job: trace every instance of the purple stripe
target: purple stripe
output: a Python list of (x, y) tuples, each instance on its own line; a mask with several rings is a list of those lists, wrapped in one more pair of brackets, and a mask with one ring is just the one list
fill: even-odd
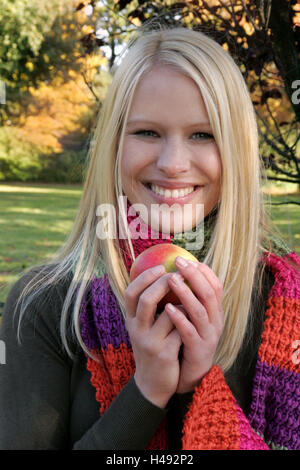
[(101, 279), (95, 278), (91, 286), (91, 309), (93, 314), (94, 328), (96, 330), (99, 346), (107, 349), (108, 344), (110, 344), (115, 348), (119, 348), (120, 344), (124, 343), (129, 347), (131, 347), (129, 336), (125, 326), (123, 318), (116, 298), (110, 286), (107, 274), (103, 275)]
[(270, 366), (258, 359), (252, 395), (252, 400), (250, 412), (248, 418), (252, 427), (258, 432), (264, 435), (266, 442), (271, 441), (277, 445), (284, 446), (292, 450), (300, 450), (300, 411), (299, 407), (300, 395), (300, 377), (297, 373), (282, 369), (278, 366)]
[(80, 329), (82, 338), (85, 345), (88, 349), (99, 349), (100, 345), (97, 335), (97, 332), (95, 326), (92, 309), (90, 307), (90, 303), (86, 294), (82, 300), (81, 304), (80, 313)]

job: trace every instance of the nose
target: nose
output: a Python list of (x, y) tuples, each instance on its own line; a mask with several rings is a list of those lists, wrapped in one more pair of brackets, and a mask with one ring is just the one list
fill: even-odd
[(191, 165), (189, 153), (182, 143), (177, 140), (172, 142), (166, 142), (164, 146), (162, 147), (158, 156), (156, 164), (159, 170), (169, 177), (176, 176), (181, 173), (184, 173), (190, 170), (190, 165)]

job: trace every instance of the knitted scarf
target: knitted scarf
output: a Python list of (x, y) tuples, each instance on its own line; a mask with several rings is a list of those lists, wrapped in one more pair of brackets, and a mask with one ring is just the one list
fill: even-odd
[[(213, 366), (193, 392), (193, 397), (183, 421), (182, 438), (182, 450), (219, 449), (237, 450), (290, 449), (300, 449), (300, 362), (295, 351), (300, 339), (300, 281), (299, 277), (300, 257), (286, 247), (274, 242), (274, 252), (265, 252), (262, 260), (271, 271), (275, 279), (275, 283), (269, 293), (267, 308), (253, 383), (252, 400), (249, 413), (246, 417), (236, 401), (226, 382), (223, 372), (217, 364)], [(104, 413), (135, 372), (135, 364), (130, 339), (116, 298), (109, 283), (107, 274), (101, 265), (90, 286), (89, 294), (83, 299), (80, 318), (82, 338), (86, 346), (99, 361), (87, 355), (87, 367), (91, 374), (91, 382), (95, 389), (100, 415)], [(159, 243), (172, 243), (185, 247), (185, 239), (177, 239), (173, 235), (166, 237), (132, 239), (134, 250), (136, 256), (150, 246)], [(168, 437), (167, 420), (164, 419), (149, 444), (147, 449), (160, 450), (168, 449)], [(196, 253), (198, 260), (203, 260), (207, 251), (217, 214), (216, 210), (205, 218), (204, 246)], [(150, 233), (151, 229), (137, 216), (128, 216), (128, 223), (137, 220), (136, 229), (140, 225), (141, 233)], [(120, 240), (128, 273), (132, 264), (132, 260), (124, 244)]]

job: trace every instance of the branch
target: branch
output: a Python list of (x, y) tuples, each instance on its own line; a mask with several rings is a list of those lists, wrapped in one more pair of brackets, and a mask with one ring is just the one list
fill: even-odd
[[(297, 175), (300, 177), (300, 174), (298, 162), (299, 160), (294, 154), (288, 146), (287, 149), (287, 153), (282, 150), (277, 146), (275, 146), (272, 140), (268, 139), (268, 137), (259, 130), (259, 133), (263, 138), (267, 144), (271, 146), (274, 150), (286, 159), (290, 161), (293, 161), (295, 165), (297, 171)], [(284, 170), (280, 168), (273, 162), (271, 162), (273, 169), (278, 170), (280, 173), (285, 174), (290, 177), (294, 176), (289, 173), (285, 172)], [(276, 136), (273, 138), (276, 139)], [(300, 178), (299, 179), (300, 182)]]
[(94, 91), (92, 86), (89, 81), (88, 81), (84, 72), (82, 72), (82, 75), (85, 83), (88, 87), (91, 92), (95, 98), (97, 102), (100, 102), (100, 99), (99, 98)]
[(252, 17), (252, 16), (247, 7), (244, 0), (241, 0), (242, 5), (248, 19), (251, 23), (253, 27), (256, 31), (260, 31), (259, 27), (256, 25)]
[(275, 170), (275, 172), (279, 172), (281, 174), (285, 175), (290, 178), (295, 178), (299, 179), (299, 183), (300, 181), (300, 174), (294, 175), (286, 171), (281, 168), (279, 168), (277, 164), (271, 159), (270, 161), (270, 165), (273, 170)]
[(268, 177), (267, 175), (267, 180), (271, 180), (278, 181), (287, 182), (295, 184), (299, 184), (300, 182), (300, 180), (295, 180), (297, 181), (282, 178), (276, 177)]
[[(114, 14), (118, 13), (117, 14), (117, 16), (121, 18), (125, 21), (125, 24), (128, 23), (133, 26), (134, 26), (134, 31), (136, 28), (136, 26), (126, 14), (126, 16), (121, 13), (120, 11), (116, 12), (115, 7), (113, 8), (108, 5), (104, 0), (102, 0), (102, 2), (105, 8), (110, 11)], [(118, 6), (118, 3), (120, 2), (117, 1), (115, 6)]]
[[(204, 8), (208, 13), (212, 14), (211, 10), (211, 6), (207, 4), (208, 3), (204, 0), (202, 0), (202, 3)], [(226, 21), (222, 15), (215, 10), (213, 12), (213, 16), (222, 21), (223, 22), (225, 22)]]
[(284, 80), (285, 88), (289, 99), (298, 121), (300, 120), (300, 106), (291, 99), (294, 91), (292, 87), (292, 83), (299, 78), (300, 70), (300, 61), (294, 35), (292, 20), (292, 7), (291, 2), (277, 0), (272, 2), (272, 7), (270, 17), (270, 26), (273, 49), (275, 57), (275, 63), (281, 76)]
[[(278, 154), (285, 158), (289, 158), (287, 154), (287, 153), (282, 150), (276, 145), (275, 146), (274, 141), (269, 139), (266, 135), (267, 134), (262, 133), (260, 129), (259, 128), (259, 133), (260, 135), (266, 143), (272, 147)], [(261, 121), (264, 123), (264, 121), (260, 116)], [(276, 136), (272, 136), (274, 137), (274, 140), (276, 140)], [(271, 133), (270, 130), (269, 132)]]
[(266, 0), (268, 1), (267, 8), (267, 18), (265, 24), (265, 29), (267, 29), (269, 24), (270, 16), (271, 12), (272, 0)]
[[(276, 140), (281, 143), (284, 149), (288, 151), (289, 149), (282, 135), (281, 130), (278, 125), (277, 120), (276, 120), (270, 107), (268, 101), (268, 99), (266, 99), (265, 102), (266, 107), (271, 118), (274, 124), (278, 134), (276, 137)], [(260, 87), (260, 88), (263, 92), (263, 87), (262, 82), (260, 77), (259, 76), (258, 80)]]
[(258, 6), (257, 4), (257, 7), (259, 11), (260, 20), (264, 27), (265, 31), (267, 31), (270, 18), (271, 10), (272, 0), (267, 0), (266, 11), (265, 13), (264, 8), (264, 6), (265, 0), (259, 0), (260, 5)]
[[(295, 159), (294, 155), (290, 152), (290, 148), (288, 147), (287, 146), (288, 153), (285, 152), (275, 145), (274, 144), (273, 140), (271, 140), (263, 133), (262, 133), (259, 128), (259, 133), (264, 140), (269, 145), (278, 153), (285, 158), (292, 159), (295, 161)], [(255, 112), (258, 118), (268, 130), (268, 131), (276, 141), (277, 139), (276, 135), (274, 136), (269, 127), (268, 123), (264, 120), (262, 116), (261, 117), (256, 109), (255, 108)]]
[(300, 202), (292, 201), (287, 201), (285, 202), (272, 202), (268, 204), (273, 205), (278, 205), (293, 204), (300, 205)]
[[(225, 3), (221, 0), (219, 0), (219, 1), (225, 10), (230, 14), (234, 21), (236, 29), (238, 26), (236, 19), (234, 9), (232, 12), (230, 9), (227, 5), (226, 3)], [(232, 7), (232, 3), (231, 1), (231, 5)]]

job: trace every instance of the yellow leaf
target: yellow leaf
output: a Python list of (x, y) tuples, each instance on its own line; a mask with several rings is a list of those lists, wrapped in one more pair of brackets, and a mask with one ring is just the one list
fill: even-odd
[(50, 60), (48, 55), (47, 54), (43, 54), (43, 58), (46, 63), (49, 63)]
[(89, 34), (94, 32), (94, 28), (90, 25), (83, 25), (82, 30), (83, 33), (85, 34)]
[(136, 17), (131, 20), (131, 21), (134, 25), (138, 27), (141, 26), (141, 22), (139, 18)]
[(245, 22), (244, 27), (244, 29), (247, 35), (252, 35), (254, 32), (254, 28), (252, 24), (248, 22)]
[(25, 65), (25, 66), (29, 71), (33, 71), (34, 67), (34, 64), (32, 63), (33, 62), (27, 61)]

